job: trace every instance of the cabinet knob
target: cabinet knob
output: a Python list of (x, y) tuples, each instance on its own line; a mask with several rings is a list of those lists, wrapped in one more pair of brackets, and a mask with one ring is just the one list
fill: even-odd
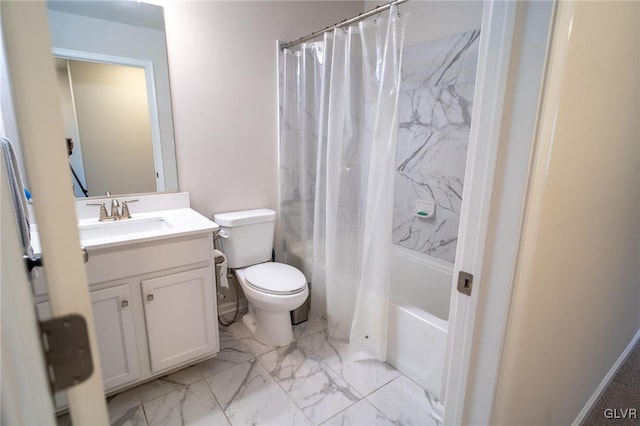
[(129, 303), (128, 300), (122, 300), (121, 303), (121, 307), (124, 308), (128, 307)]
[(84, 263), (87, 263), (89, 259), (89, 254), (88, 250), (84, 247), (81, 247), (81, 251), (83, 258)]
[(147, 297), (147, 301), (153, 301), (154, 299), (154, 295), (152, 294), (148, 294)]

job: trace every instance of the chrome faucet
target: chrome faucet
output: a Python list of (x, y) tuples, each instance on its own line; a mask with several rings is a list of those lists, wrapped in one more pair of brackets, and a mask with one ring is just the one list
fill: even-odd
[(121, 218), (121, 216), (119, 212), (119, 204), (118, 200), (114, 198), (111, 202), (111, 217), (117, 220)]
[(100, 206), (100, 211), (99, 222), (114, 220), (119, 220), (132, 218), (129, 209), (128, 204), (133, 202), (137, 202), (138, 199), (127, 200), (122, 202), (122, 212), (119, 211), (120, 204), (118, 200), (114, 198), (111, 201), (111, 214), (109, 215), (107, 211), (105, 202), (99, 203), (87, 203), (86, 206)]

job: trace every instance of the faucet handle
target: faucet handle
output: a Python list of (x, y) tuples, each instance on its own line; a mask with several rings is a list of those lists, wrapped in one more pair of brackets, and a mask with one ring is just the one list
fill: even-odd
[(132, 199), (130, 200), (126, 200), (122, 202), (122, 210), (121, 217), (124, 218), (131, 218), (131, 215), (128, 206), (129, 203), (140, 201), (137, 199)]
[(102, 203), (88, 203), (85, 205), (90, 206), (99, 206), (100, 208), (100, 214), (99, 221), (105, 221), (111, 219), (108, 214), (107, 212), (105, 203), (104, 202)]

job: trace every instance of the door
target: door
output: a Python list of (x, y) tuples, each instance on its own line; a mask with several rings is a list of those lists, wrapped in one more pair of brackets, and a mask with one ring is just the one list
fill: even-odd
[(0, 323), (1, 327), (0, 340), (1, 353), (0, 360), (0, 392), (2, 396), (0, 408), (1, 417), (0, 422), (4, 424), (54, 424), (55, 420), (45, 363), (37, 320), (33, 307), (34, 302), (25, 267), (23, 262), (19, 236), (4, 162), (0, 157), (0, 236)]
[(142, 291), (151, 364), (151, 370), (155, 373), (202, 355), (218, 350), (217, 343), (217, 324), (214, 313), (213, 278), (211, 266), (203, 268), (142, 281)]
[(124, 284), (114, 287), (90, 292), (100, 355), (104, 386), (107, 391), (115, 387), (135, 380), (140, 377), (140, 372), (132, 311), (130, 304), (130, 290), (128, 285)]
[[(133, 320), (130, 303), (130, 290), (127, 284), (90, 292), (101, 364), (104, 387), (106, 391), (121, 385), (134, 381), (140, 377), (140, 372)], [(48, 319), (51, 315), (49, 302), (42, 302), (35, 305), (40, 319)], [(56, 402), (59, 407), (61, 402), (57, 396)]]
[[(82, 262), (67, 155), (63, 144), (51, 141), (64, 141), (62, 116), (56, 90), (54, 69), (45, 2), (0, 2), (0, 22), (2, 33), (0, 64), (1, 83), (0, 98), (5, 128), (12, 139), (20, 141), (30, 190), (38, 201), (34, 205), (43, 257), (48, 267), (44, 270), (53, 314), (59, 316), (74, 313), (82, 315), (86, 320), (93, 363), (99, 365), (98, 353), (85, 269)], [(93, 374), (85, 381), (65, 390), (69, 403), (74, 424), (109, 424), (100, 371), (95, 367)], [(16, 400), (9, 405), (26, 417), (29, 410), (36, 412), (50, 409), (50, 399), (41, 397), (34, 391), (26, 402), (16, 388), (2, 394), (3, 404), (9, 396)], [(11, 345), (13, 358), (6, 357), (3, 344), (2, 364), (16, 368), (21, 363), (32, 369), (41, 368), (25, 348)], [(34, 334), (35, 328), (21, 321), (19, 329), (24, 334)], [(34, 308), (17, 304), (11, 307), (20, 311)], [(51, 423), (26, 421), (24, 416), (18, 423)], [(24, 316), (18, 316), (9, 322), (14, 324)], [(3, 422), (9, 418), (3, 406)], [(7, 377), (3, 374), (3, 387)]]

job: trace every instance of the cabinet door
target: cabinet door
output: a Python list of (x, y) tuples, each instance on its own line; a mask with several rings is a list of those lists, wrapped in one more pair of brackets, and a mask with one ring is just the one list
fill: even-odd
[[(133, 320), (130, 304), (130, 293), (128, 284), (124, 284), (109, 288), (90, 292), (95, 325), (103, 379), (105, 390), (136, 380), (140, 377), (140, 372)], [(42, 321), (51, 317), (51, 310), (48, 302), (40, 302), (36, 306), (38, 316)], [(56, 406), (66, 405), (66, 401), (62, 399), (63, 391), (56, 395)]]
[(213, 278), (211, 266), (153, 279), (145, 280), (141, 282), (152, 371), (157, 372), (205, 354), (218, 350), (217, 325), (215, 314), (215, 301), (213, 295)]
[(90, 292), (95, 326), (98, 343), (105, 390), (130, 382), (140, 377), (140, 372), (133, 316), (132, 311), (129, 286), (127, 284)]

